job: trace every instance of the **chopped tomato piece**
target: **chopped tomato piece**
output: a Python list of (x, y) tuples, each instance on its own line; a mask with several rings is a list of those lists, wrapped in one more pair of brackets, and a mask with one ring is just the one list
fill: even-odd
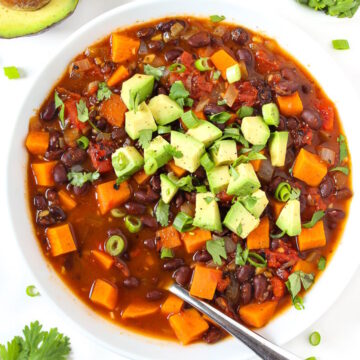
[(241, 82), (236, 84), (237, 88), (239, 91), (237, 98), (235, 102), (235, 106), (239, 107), (239, 105), (253, 106), (255, 103), (257, 99), (258, 91), (249, 81), (244, 81), (246, 82)]
[(188, 52), (184, 51), (180, 57), (180, 60), (181, 62), (187, 69), (188, 70), (193, 67), (194, 59), (192, 55)]
[(273, 293), (274, 299), (278, 300), (284, 296), (285, 292), (285, 285), (283, 281), (277, 277), (276, 276), (272, 278), (271, 277), (271, 282)]
[(93, 167), (99, 171), (100, 173), (104, 173), (109, 171), (112, 169), (111, 158), (111, 154), (112, 154), (114, 150), (111, 145), (109, 145), (105, 143), (90, 143), (89, 150), (89, 154)]
[(315, 106), (320, 114), (322, 121), (322, 128), (327, 131), (332, 131), (335, 117), (335, 114), (334, 109), (330, 101), (328, 101), (325, 99), (320, 99), (322, 100), (318, 100), (315, 102)]
[(277, 59), (268, 52), (262, 49), (258, 49), (255, 54), (257, 71), (263, 74), (264, 74), (275, 71), (279, 69), (279, 64)]
[(77, 114), (77, 109), (76, 105), (77, 101), (72, 99), (64, 102), (65, 108), (65, 115), (69, 120), (72, 127), (75, 127), (80, 130), (84, 130), (87, 126), (87, 124), (80, 121), (79, 120)]

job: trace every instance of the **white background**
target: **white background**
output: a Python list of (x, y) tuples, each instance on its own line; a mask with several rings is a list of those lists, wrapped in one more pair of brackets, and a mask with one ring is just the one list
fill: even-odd
[[(92, 342), (70, 321), (57, 311), (47, 300), (45, 296), (33, 298), (26, 297), (25, 290), (28, 285), (37, 283), (25, 267), (14, 243), (15, 239), (11, 228), (6, 205), (5, 171), (7, 160), (12, 155), (8, 153), (10, 135), (20, 105), (25, 96), (32, 96), (27, 93), (34, 78), (60, 43), (79, 27), (96, 16), (125, 2), (121, 0), (80, 0), (77, 10), (71, 17), (43, 34), (11, 40), (0, 39), (0, 67), (14, 65), (21, 69), (22, 79), (9, 81), (5, 78), (2, 71), (0, 71), (0, 193), (0, 245), (0, 343), (10, 340), (15, 335), (20, 333), (23, 326), (35, 320), (39, 320), (45, 328), (56, 327), (71, 338), (73, 359), (102, 359), (113, 360), (121, 358)], [(310, 328), (285, 346), (289, 350), (302, 357), (316, 356), (319, 360), (344, 359), (356, 359), (360, 357), (358, 350), (360, 335), (360, 313), (359, 309), (360, 293), (360, 270), (358, 270), (345, 291), (328, 312)], [(293, 0), (283, 0), (269, 1), (263, 0), (263, 11), (268, 7), (276, 8), (279, 13), (307, 31), (335, 60), (345, 68), (347, 76), (353, 81), (355, 88), (359, 88), (360, 80), (360, 12), (352, 19), (336, 19), (301, 7)], [(351, 50), (337, 51), (331, 48), (331, 39), (349, 39)], [(322, 336), (321, 344), (313, 348), (308, 341), (308, 335), (315, 330), (319, 331)], [(191, 12), (190, 3), (197, 0), (184, 0), (184, 12)], [(360, 121), (358, 113), (359, 104), (354, 104), (354, 121)], [(338, 76), (329, 69), (329, 76)], [(28, 125), (28, 119), (23, 119), (24, 126)]]

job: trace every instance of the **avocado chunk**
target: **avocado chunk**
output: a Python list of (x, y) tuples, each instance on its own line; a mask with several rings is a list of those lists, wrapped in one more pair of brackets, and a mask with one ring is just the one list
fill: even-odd
[(243, 117), (241, 125), (241, 130), (246, 140), (250, 143), (254, 145), (262, 145), (266, 144), (270, 136), (270, 131), (268, 126), (263, 120), (261, 116), (253, 116), (249, 117)]
[(254, 217), (240, 202), (235, 202), (227, 213), (223, 223), (227, 228), (235, 233), (243, 239), (247, 237), (251, 231), (252, 231), (259, 225), (260, 221), (259, 219)]
[(272, 133), (269, 142), (269, 150), (271, 158), (271, 162), (273, 166), (276, 166), (281, 167), (285, 165), (288, 137), (288, 132), (286, 131), (279, 132), (275, 131), (277, 132)]
[(151, 99), (149, 103), (149, 107), (158, 125), (165, 125), (170, 123), (180, 118), (183, 113), (183, 109), (179, 106), (177, 102), (173, 100), (168, 96), (163, 94), (159, 94), (161, 95), (156, 96)]
[(169, 178), (166, 174), (162, 174), (160, 175), (161, 185), (161, 197), (164, 202), (164, 203), (169, 204), (172, 199), (176, 194), (178, 190), (178, 188)]
[(150, 143), (148, 147), (144, 150), (144, 157), (145, 163), (152, 160), (149, 159), (155, 159), (157, 164), (157, 168), (159, 168), (163, 166), (172, 159), (172, 155), (169, 153), (168, 148), (171, 145), (161, 136), (159, 135), (153, 139)]
[(205, 193), (200, 193), (196, 194), (196, 198), (195, 217), (193, 221), (193, 225), (197, 227), (211, 231), (222, 231), (222, 227), (220, 213), (218, 205), (214, 195), (210, 191)]
[(133, 76), (124, 82), (123, 81), (121, 92), (121, 97), (123, 101), (129, 110), (134, 110), (134, 103), (140, 104), (148, 98), (152, 93), (154, 85), (154, 76), (150, 75), (140, 74), (136, 74)]
[(126, 132), (132, 140), (138, 139), (140, 136), (140, 131), (145, 130), (157, 131), (157, 126), (155, 122), (151, 112), (145, 102), (142, 102), (138, 107), (137, 111), (132, 110), (125, 113), (125, 130)]
[(116, 150), (112, 155), (112, 165), (117, 177), (128, 177), (136, 172), (141, 169), (144, 164), (143, 158), (136, 148), (132, 146), (123, 147)]
[(13, 9), (4, 5), (0, 4), (0, 38), (11, 38), (34, 34), (49, 28), (72, 14), (78, 4), (78, 0), (51, 0), (50, 2), (37, 10), (29, 11)]
[(223, 140), (215, 143), (210, 149), (210, 153), (213, 160), (215, 164), (215, 166), (231, 164), (232, 163), (237, 159), (237, 146), (235, 141), (233, 140)]
[(213, 168), (207, 172), (207, 176), (209, 184), (210, 189), (212, 193), (216, 194), (226, 189), (230, 181), (229, 166), (225, 165), (221, 166), (218, 166)]
[(269, 201), (266, 196), (265, 192), (259, 189), (252, 194), (242, 199), (241, 202), (250, 213), (257, 218), (259, 218), (265, 209), (269, 202)]
[(230, 181), (226, 192), (230, 195), (245, 196), (251, 194), (260, 188), (261, 185), (257, 177), (253, 167), (250, 163), (244, 163), (237, 166), (230, 174)]
[(300, 204), (299, 200), (289, 200), (284, 207), (281, 212), (276, 222), (277, 227), (284, 231), (287, 235), (291, 236), (295, 236), (301, 234), (301, 225), (300, 208)]
[(171, 144), (176, 150), (182, 152), (182, 157), (174, 157), (175, 165), (180, 167), (192, 173), (200, 166), (200, 159), (205, 151), (205, 147), (203, 143), (197, 140), (189, 135), (174, 131), (171, 131)]
[(203, 120), (201, 120), (199, 125), (195, 127), (188, 130), (187, 133), (189, 135), (201, 142), (207, 147), (209, 146), (216, 140), (222, 136), (222, 131), (217, 127), (211, 123), (207, 121)]
[(276, 104), (274, 103), (267, 103), (262, 106), (262, 113), (264, 121), (267, 125), (272, 125), (277, 127), (279, 125), (280, 117), (279, 110)]

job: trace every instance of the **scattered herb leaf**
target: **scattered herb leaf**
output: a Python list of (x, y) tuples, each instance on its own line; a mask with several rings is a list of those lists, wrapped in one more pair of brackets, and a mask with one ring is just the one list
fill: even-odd
[(159, 222), (161, 226), (167, 226), (169, 221), (169, 211), (170, 205), (169, 205), (162, 201), (164, 200), (160, 200), (157, 205), (156, 208), (155, 213), (157, 221)]
[(212, 257), (213, 260), (216, 265), (221, 265), (222, 263), (221, 257), (222, 258), (227, 260), (227, 256), (225, 248), (225, 243), (224, 239), (220, 238), (215, 240), (210, 240), (206, 242), (206, 249)]
[(100, 82), (98, 86), (97, 96), (97, 100), (100, 101), (106, 100), (110, 98), (112, 94), (111, 90), (108, 87), (106, 83), (107, 82)]
[(314, 212), (312, 216), (312, 219), (308, 222), (302, 225), (305, 228), (311, 228), (319, 221), (324, 217), (325, 213), (323, 210), (319, 210), (319, 211)]
[(165, 70), (166, 70), (165, 66), (161, 66), (156, 68), (148, 64), (145, 64), (144, 67), (144, 72), (145, 74), (154, 76), (154, 77), (158, 82), (163, 75), (164, 77)]
[(74, 171), (67, 173), (67, 177), (70, 182), (70, 184), (74, 186), (81, 187), (87, 182), (92, 182), (98, 179), (99, 179), (100, 175), (98, 171), (94, 172), (87, 172), (89, 173), (83, 172), (72, 172)]

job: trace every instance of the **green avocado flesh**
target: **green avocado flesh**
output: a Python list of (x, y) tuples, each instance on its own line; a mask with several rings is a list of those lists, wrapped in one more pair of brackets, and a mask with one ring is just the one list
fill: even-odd
[(78, 3), (78, 0), (51, 0), (47, 5), (35, 11), (15, 10), (0, 4), (0, 37), (5, 38), (13, 38), (37, 33), (45, 29), (50, 27), (70, 15), (75, 9)]

